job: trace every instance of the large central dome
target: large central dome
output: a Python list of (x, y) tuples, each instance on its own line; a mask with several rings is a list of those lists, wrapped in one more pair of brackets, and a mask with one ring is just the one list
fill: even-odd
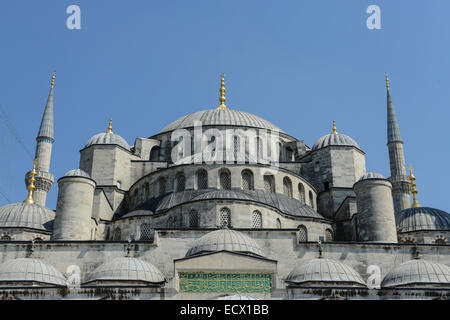
[(282, 130), (270, 122), (261, 118), (261, 117), (242, 111), (226, 109), (213, 109), (211, 110), (205, 110), (189, 114), (173, 122), (160, 131), (160, 133), (173, 131), (174, 130), (194, 127), (194, 122), (200, 121), (203, 126), (228, 125), (231, 126), (248, 127), (272, 130), (282, 132)]

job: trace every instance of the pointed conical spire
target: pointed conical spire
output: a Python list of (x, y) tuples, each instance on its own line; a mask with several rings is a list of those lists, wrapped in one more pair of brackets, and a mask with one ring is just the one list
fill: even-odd
[(385, 75), (386, 79), (387, 97), (387, 114), (388, 136), (388, 143), (396, 141), (402, 142), (402, 138), (401, 138), (399, 126), (395, 112), (390, 93), (390, 87), (389, 80), (387, 72)]
[(37, 138), (37, 140), (44, 139), (48, 139), (52, 142), (54, 142), (54, 116), (53, 93), (53, 89), (55, 77), (55, 71), (52, 76), (51, 86), (50, 91), (44, 113), (41, 122)]

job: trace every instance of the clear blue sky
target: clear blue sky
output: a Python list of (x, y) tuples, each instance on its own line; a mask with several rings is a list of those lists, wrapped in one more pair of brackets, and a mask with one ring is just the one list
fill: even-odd
[[(219, 73), (226, 72), (227, 102), (228, 107), (256, 114), (272, 122), (310, 146), (321, 136), (330, 132), (332, 120), (337, 120), (338, 131), (352, 136), (366, 153), (367, 170), (389, 175), (388, 151), (386, 145), (386, 98), (384, 71), (390, 72), (391, 90), (404, 141), (407, 165), (414, 164), (421, 204), (450, 211), (448, 199), (449, 164), (450, 82), (449, 1), (396, 1), (362, 0), (334, 1), (192, 0), (140, 1), (110, 0), (50, 0), (30, 1), (18, 0), (0, 2), (0, 103), (7, 115), (10, 124), (29, 150), (34, 154), (35, 139), (49, 90), (51, 72), (56, 69), (55, 100), (55, 139), (51, 170), (57, 179), (69, 170), (78, 167), (80, 150), (92, 135), (106, 130), (108, 119), (112, 116), (114, 129), (133, 146), (135, 137), (149, 137), (172, 121), (188, 113), (218, 106)], [(32, 167), (32, 160), (0, 122), (0, 191), (14, 203), (26, 198), (23, 174)], [(66, 8), (73, 3), (81, 7), (81, 30), (68, 30)], [(371, 3), (381, 7), (381, 30), (368, 30), (366, 9)], [(55, 183), (48, 198), (48, 208), (56, 208), (57, 187)], [(9, 202), (0, 194), (0, 206)]]

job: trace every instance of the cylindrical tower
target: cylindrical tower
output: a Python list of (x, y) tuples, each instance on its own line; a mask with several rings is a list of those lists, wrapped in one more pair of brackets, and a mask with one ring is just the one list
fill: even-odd
[(88, 174), (79, 169), (69, 171), (66, 175), (58, 180), (58, 199), (56, 213), (54, 222), (52, 240), (91, 240), (91, 220), (93, 204), (94, 190), (96, 186), (95, 181), (90, 178)]
[(397, 243), (397, 236), (392, 197), (392, 185), (389, 180), (377, 173), (367, 173), (354, 184), (354, 190), (356, 194), (357, 208), (358, 212), (357, 219), (358, 241), (367, 242), (376, 242)]

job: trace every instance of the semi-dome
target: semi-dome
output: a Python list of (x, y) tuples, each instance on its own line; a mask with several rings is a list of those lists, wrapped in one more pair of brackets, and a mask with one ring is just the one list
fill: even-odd
[(450, 287), (450, 267), (442, 264), (428, 261), (421, 259), (415, 259), (403, 263), (395, 267), (386, 274), (381, 284), (381, 288), (389, 288), (407, 286), (416, 286), (439, 285)]
[(114, 258), (112, 261), (103, 264), (96, 268), (93, 272), (89, 274), (85, 282), (85, 284), (93, 282), (105, 282), (109, 283), (114, 282), (136, 282), (154, 284), (160, 284), (166, 281), (164, 275), (152, 264), (137, 258), (125, 257)]
[(187, 252), (186, 256), (191, 256), (205, 252), (226, 251), (245, 253), (251, 254), (259, 256), (264, 256), (262, 249), (258, 246), (254, 240), (248, 236), (238, 231), (226, 229), (221, 229), (209, 233), (196, 240), (194, 245)]
[(64, 176), (65, 177), (71, 176), (75, 176), (82, 177), (91, 178), (89, 174), (84, 171), (80, 169), (75, 169), (67, 172)]
[(321, 137), (314, 143), (312, 150), (316, 150), (329, 146), (352, 146), (357, 148), (360, 149), (359, 145), (350, 137), (344, 134), (336, 133), (332, 133)]
[(286, 279), (286, 282), (293, 284), (311, 284), (332, 283), (344, 285), (348, 285), (365, 286), (365, 283), (359, 274), (352, 268), (339, 261), (333, 259), (319, 258), (317, 259), (313, 259), (297, 266), (293, 269)]
[(210, 192), (204, 193), (194, 198), (193, 197), (193, 201), (198, 200), (204, 200), (223, 199), (244, 200), (254, 200), (253, 198), (246, 194), (242, 192), (238, 192), (229, 190), (216, 190)]
[(283, 132), (282, 130), (270, 122), (258, 116), (247, 112), (229, 109), (213, 109), (211, 110), (205, 110), (189, 114), (171, 123), (161, 130), (160, 133), (174, 131), (172, 130), (194, 127), (194, 122), (200, 121), (202, 126), (217, 126), (222, 125), (257, 128)]
[(124, 138), (114, 133), (103, 132), (95, 135), (88, 140), (85, 146), (86, 147), (88, 147), (92, 145), (105, 144), (119, 145), (120, 146), (127, 150), (130, 150), (130, 147)]
[(386, 179), (382, 174), (374, 172), (367, 172), (367, 173), (360, 177), (358, 181), (366, 180), (371, 179)]
[(20, 203), (16, 203), (0, 207), (0, 227), (15, 227), (30, 228), (42, 230), (52, 230), (52, 223), (55, 217), (55, 213), (51, 210), (42, 206), (37, 204)]
[(6, 261), (0, 267), (0, 285), (13, 282), (31, 283), (32, 285), (41, 284), (47, 284), (59, 286), (67, 286), (66, 278), (53, 266), (40, 260), (29, 258), (19, 258)]
[(415, 207), (402, 210), (396, 216), (396, 222), (398, 233), (407, 232), (423, 230), (442, 230), (450, 231), (450, 214), (444, 211), (436, 209), (429, 207)]

